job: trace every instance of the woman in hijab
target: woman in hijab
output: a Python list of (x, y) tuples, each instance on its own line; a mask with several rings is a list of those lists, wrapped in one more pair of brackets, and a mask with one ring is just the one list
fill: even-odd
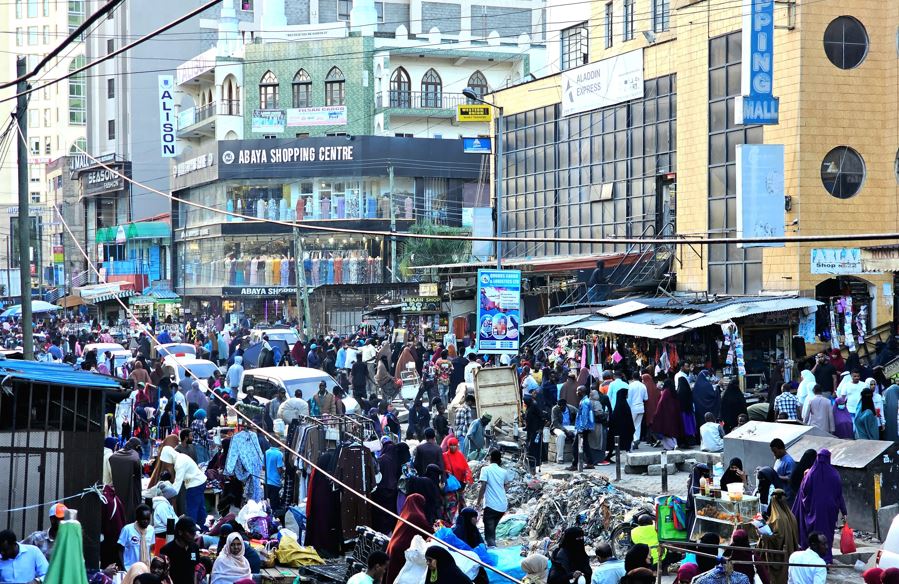
[(738, 483), (745, 484), (747, 481), (747, 476), (743, 470), (743, 464), (740, 458), (734, 457), (729, 463), (720, 480), (722, 490), (726, 489), (727, 484)]
[(525, 584), (546, 584), (548, 575), (548, 568), (549, 562), (547, 558), (541, 554), (531, 554), (521, 561), (521, 568), (525, 575), (522, 581)]
[(700, 427), (705, 421), (705, 414), (710, 412), (717, 418), (719, 415), (721, 407), (720, 398), (718, 392), (709, 380), (709, 372), (703, 369), (699, 374), (693, 388), (694, 415), (696, 427)]
[(899, 568), (892, 567), (885, 570), (881, 577), (882, 584), (899, 584)]
[(767, 516), (767, 509), (770, 504), (770, 496), (772, 491), (776, 489), (782, 489), (784, 486), (782, 479), (777, 474), (772, 467), (768, 466), (758, 469), (757, 482), (757, 493), (759, 497), (759, 501), (762, 507), (763, 515)]
[(686, 376), (680, 376), (677, 381), (677, 396), (681, 411), (681, 416), (683, 428), (683, 436), (686, 443), (694, 443), (697, 432), (696, 420), (694, 416), (693, 391)]
[(591, 581), (592, 571), (589, 558), (584, 547), (584, 531), (578, 527), (570, 527), (563, 534), (561, 541), (552, 556), (552, 566), (548, 578), (548, 584), (567, 584), (578, 581), (578, 577), (582, 575), (587, 582)]
[(873, 393), (866, 388), (861, 394), (860, 408), (854, 420), (854, 433), (856, 439), (875, 440), (879, 440), (879, 421), (875, 409), (873, 398)]
[[(400, 517), (406, 521), (397, 520), (386, 551), (389, 557), (389, 562), (385, 582), (393, 583), (405, 563), (405, 551), (408, 550), (415, 535), (421, 535), (421, 530), (429, 534), (433, 533), (432, 523), (428, 521), (424, 513), (425, 501), (423, 496), (419, 494), (410, 494), (406, 499)], [(410, 523), (418, 528), (417, 530), (406, 523)]]
[[(378, 467), (381, 475), (381, 479), (372, 495), (374, 501), (387, 509), (392, 510), (396, 508), (399, 479), (401, 475), (401, 466), (398, 461), (399, 457), (399, 452), (397, 447), (389, 437), (381, 440), (382, 446), (378, 461)], [(394, 522), (392, 516), (386, 514), (378, 508), (372, 507), (373, 527), (381, 533), (389, 533), (390, 529)]]
[[(714, 533), (705, 533), (700, 538), (699, 543), (706, 545), (701, 546), (697, 546), (698, 553), (696, 555), (698, 569), (700, 574), (707, 572), (715, 568), (718, 563), (717, 559), (718, 553), (717, 545), (720, 546), (720, 538), (718, 534)], [(711, 554), (712, 558), (707, 554)]]
[(686, 515), (686, 522), (687, 532), (691, 533), (695, 519), (695, 501), (694, 496), (699, 493), (701, 479), (704, 478), (708, 479), (711, 475), (711, 473), (708, 465), (704, 463), (698, 463), (693, 466), (691, 474), (687, 482), (687, 492), (685, 509)]
[(597, 389), (593, 389), (590, 393), (590, 402), (594, 417), (594, 427), (587, 435), (587, 445), (593, 452), (593, 460), (598, 461), (601, 465), (607, 460), (606, 456), (607, 444), (607, 434), (611, 413), (611, 406), (608, 396), (600, 393)]
[(831, 452), (822, 448), (817, 455), (816, 461), (803, 480), (792, 508), (793, 515), (797, 518), (799, 529), (799, 543), (802, 548), (808, 547), (808, 535), (816, 531), (821, 533), (828, 539), (828, 551), (824, 559), (828, 564), (832, 562), (832, 548), (838, 512), (842, 513), (844, 520), (847, 514), (846, 504), (843, 497), (842, 484), (839, 474), (831, 464)]
[(637, 569), (642, 568), (652, 569), (652, 557), (650, 547), (646, 544), (640, 543), (632, 546), (625, 556), (624, 563), (625, 574)]
[(865, 584), (882, 584), (882, 576), (885, 571), (878, 567), (874, 567), (869, 569), (862, 573), (862, 577)]
[(399, 358), (398, 358), (394, 374), (395, 378), (401, 378), (401, 372), (406, 371), (407, 364), (417, 362), (413, 353), (411, 345), (407, 344), (404, 348)]
[(882, 394), (892, 383), (886, 378), (883, 366), (876, 366), (873, 369), (872, 379), (873, 378), (877, 384), (877, 392)]
[(471, 579), (466, 576), (457, 566), (452, 556), (446, 548), (440, 545), (432, 545), (426, 549), (425, 556), (428, 567), (425, 582), (429, 584), (472, 584)]
[(691, 562), (682, 563), (678, 569), (674, 584), (692, 584), (693, 579), (697, 576), (699, 572), (698, 565)]
[(144, 574), (150, 574), (150, 568), (144, 563), (139, 561), (134, 563), (124, 575), (122, 580), (122, 584), (134, 584), (137, 580), (138, 577)]
[(668, 450), (676, 449), (678, 440), (683, 438), (683, 420), (681, 406), (676, 394), (671, 380), (666, 380), (663, 384), (655, 414), (650, 427), (652, 431), (662, 443), (662, 447)]
[(788, 506), (792, 506), (793, 500), (798, 492), (805, 475), (811, 468), (814, 464), (817, 458), (817, 452), (812, 449), (807, 449), (796, 464), (791, 472), (788, 487), (786, 490), (788, 501)]
[(644, 419), (647, 428), (651, 428), (656, 410), (660, 400), (661, 394), (661, 389), (656, 383), (651, 373), (652, 369), (647, 368), (642, 374), (641, 379), (642, 383), (646, 386), (648, 398), (645, 404)]
[(746, 575), (750, 583), (754, 582), (756, 573), (763, 584), (769, 584), (768, 570), (765, 565), (760, 563), (756, 565), (760, 560), (757, 553), (749, 551), (750, 545), (748, 533), (743, 529), (735, 529), (732, 535), (730, 546), (736, 547), (747, 548), (744, 550), (729, 550), (725, 551), (724, 556), (734, 562), (734, 571), (742, 573)]
[(588, 387), (590, 386), (591, 378), (588, 367), (581, 367), (576, 380), (577, 386), (583, 386)]
[(227, 536), (226, 542), (214, 563), (211, 574), (211, 584), (229, 584), (244, 578), (251, 578), (252, 574), (249, 562), (244, 556), (244, 543), (239, 533), (233, 532)]
[[(611, 415), (609, 426), (609, 437), (619, 436), (619, 444), (621, 452), (630, 452), (635, 432), (635, 428), (631, 411), (628, 401), (628, 387), (623, 387), (617, 390), (615, 405)], [(606, 460), (611, 460), (614, 451), (614, 439), (608, 441), (609, 443), (609, 455)]]
[(728, 433), (738, 426), (738, 417), (742, 414), (747, 414), (747, 406), (745, 397), (739, 385), (739, 378), (735, 375), (728, 383), (721, 397), (721, 417), (724, 423), (724, 433)]
[(480, 532), (477, 527), (478, 513), (476, 509), (469, 507), (465, 507), (456, 518), (455, 524), (452, 530), (453, 534), (473, 549), (484, 542)]
[(798, 550), (798, 527), (796, 519), (787, 505), (786, 493), (782, 489), (777, 489), (772, 493), (768, 511), (768, 518), (767, 525), (772, 535), (761, 534), (758, 546), (759, 550), (783, 551), (783, 554), (778, 553), (762, 554), (763, 561), (779, 563), (768, 566), (769, 577), (771, 584), (788, 584), (788, 566), (781, 563), (793, 553)]
[(426, 469), (424, 476), (414, 476), (407, 479), (407, 496), (413, 494), (421, 494), (425, 501), (423, 510), (426, 518), (431, 525), (443, 517), (443, 498), (441, 494), (443, 478), (443, 473), (438, 466), (434, 464), (430, 464)]
[(459, 481), (460, 489), (454, 493), (448, 494), (447, 498), (452, 500), (452, 514), (447, 516), (452, 519), (456, 509), (464, 505), (464, 492), (467, 486), (473, 483), (473, 477), (466, 457), (461, 451), (460, 445), (458, 439), (454, 436), (448, 436), (446, 440), (447, 444), (447, 450), (443, 453), (444, 467), (448, 475), (452, 475)]
[(852, 417), (847, 408), (847, 399), (845, 395), (836, 399), (833, 406), (834, 426), (835, 427), (834, 434), (836, 437), (844, 439), (854, 439), (854, 425)]

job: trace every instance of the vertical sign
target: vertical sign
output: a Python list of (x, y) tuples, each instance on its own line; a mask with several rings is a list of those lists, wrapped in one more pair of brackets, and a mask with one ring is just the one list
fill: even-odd
[(515, 353), (519, 352), (521, 313), (520, 307), (521, 299), (521, 271), (516, 270), (479, 269), (478, 274), (478, 284), (477, 288), (478, 304), (477, 315), (478, 319), (477, 352), (483, 354), (494, 354)]
[(159, 103), (161, 150), (161, 156), (164, 158), (171, 158), (176, 156), (176, 120), (174, 110), (174, 77), (171, 75), (158, 75), (159, 97)]
[(773, 51), (774, 29), (774, 0), (743, 0), (742, 57), (742, 96), (735, 100), (735, 123), (748, 125), (757, 124), (778, 124), (779, 102), (773, 95)]
[[(742, 144), (736, 146), (736, 173), (737, 185), (736, 202), (737, 224), (737, 238), (745, 238), (784, 237), (785, 231), (784, 182), (784, 146), (777, 144), (760, 145), (756, 144)], [(784, 247), (784, 241), (774, 243), (756, 243), (738, 244), (738, 247)]]

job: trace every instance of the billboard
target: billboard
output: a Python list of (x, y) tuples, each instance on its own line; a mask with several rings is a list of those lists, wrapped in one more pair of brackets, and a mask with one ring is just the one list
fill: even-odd
[[(784, 237), (785, 229), (784, 154), (784, 146), (776, 144), (741, 144), (736, 146), (736, 167), (737, 191), (736, 196), (737, 238)], [(777, 243), (761, 243), (737, 244), (741, 247), (784, 247), (784, 242)]]
[(287, 112), (283, 109), (274, 109), (268, 110), (258, 109), (254, 109), (252, 114), (251, 123), (251, 132), (276, 133), (283, 133), (285, 130)]
[(346, 125), (348, 120), (346, 106), (325, 106), (323, 107), (295, 108), (288, 108), (286, 111), (286, 123), (287, 127), (319, 126), (331, 126)]
[(640, 49), (568, 70), (562, 72), (562, 115), (567, 116), (584, 112), (634, 99), (642, 98), (644, 94), (644, 72), (643, 51)]
[(158, 75), (158, 92), (160, 124), (161, 156), (165, 158), (171, 158), (176, 156), (176, 118), (174, 112), (174, 77), (171, 75)]
[(478, 304), (477, 313), (478, 322), (477, 345), (477, 352), (483, 354), (494, 354), (515, 353), (519, 351), (521, 328), (521, 270), (479, 269), (477, 287)]
[(779, 117), (779, 99), (773, 96), (773, 51), (774, 29), (774, 10), (775, 0), (743, 0), (742, 58), (741, 96), (735, 100), (735, 123), (748, 125), (757, 124), (777, 124)]

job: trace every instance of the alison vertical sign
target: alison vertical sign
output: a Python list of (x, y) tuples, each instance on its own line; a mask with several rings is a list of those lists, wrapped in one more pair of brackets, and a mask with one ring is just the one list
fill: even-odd
[(176, 156), (176, 118), (174, 110), (174, 77), (171, 75), (158, 75), (159, 102), (161, 155), (164, 158), (171, 158)]
[(748, 125), (761, 124), (777, 124), (779, 116), (779, 99), (773, 95), (773, 74), (774, 54), (773, 50), (774, 32), (774, 0), (743, 0), (742, 59), (742, 96), (735, 100), (735, 123)]

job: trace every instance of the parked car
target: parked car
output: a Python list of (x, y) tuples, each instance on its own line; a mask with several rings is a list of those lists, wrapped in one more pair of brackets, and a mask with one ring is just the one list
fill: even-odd
[[(302, 390), (304, 399), (308, 399), (318, 392), (320, 382), (325, 381), (328, 393), (333, 393), (334, 387), (338, 386), (337, 381), (323, 371), (316, 369), (303, 367), (284, 366), (259, 368), (244, 371), (241, 380), (239, 394), (241, 398), (245, 395), (245, 388), (253, 385), (255, 397), (262, 403), (266, 403), (276, 396), (279, 389), (284, 389), (289, 397), (293, 397), (297, 389)], [(342, 399), (348, 414), (361, 413), (361, 408), (358, 402), (352, 397), (346, 397)]]
[(251, 343), (261, 342), (263, 334), (267, 335), (270, 341), (282, 341), (288, 344), (289, 348), (293, 346), (299, 338), (298, 334), (293, 329), (285, 328), (258, 328), (250, 331), (250, 335)]
[(112, 355), (117, 373), (121, 373), (121, 367), (134, 359), (132, 351), (116, 343), (91, 343), (84, 346), (82, 353), (83, 355), (88, 353), (92, 350), (96, 350), (98, 363), (103, 361), (105, 352), (109, 351)]
[(875, 565), (884, 570), (891, 568), (899, 568), (899, 515), (892, 520), (889, 530), (880, 550), (877, 552)]
[(180, 357), (191, 356), (196, 358), (196, 348), (193, 344), (185, 343), (168, 343), (157, 345), (155, 348), (157, 356), (163, 358), (169, 355), (174, 355)]
[(179, 357), (179, 356), (169, 355), (163, 359), (163, 368), (169, 375), (173, 375), (177, 384), (186, 376), (185, 369), (190, 371), (196, 377), (202, 380), (206, 380), (214, 374), (214, 372), (220, 370), (218, 366), (211, 361), (190, 356)]

